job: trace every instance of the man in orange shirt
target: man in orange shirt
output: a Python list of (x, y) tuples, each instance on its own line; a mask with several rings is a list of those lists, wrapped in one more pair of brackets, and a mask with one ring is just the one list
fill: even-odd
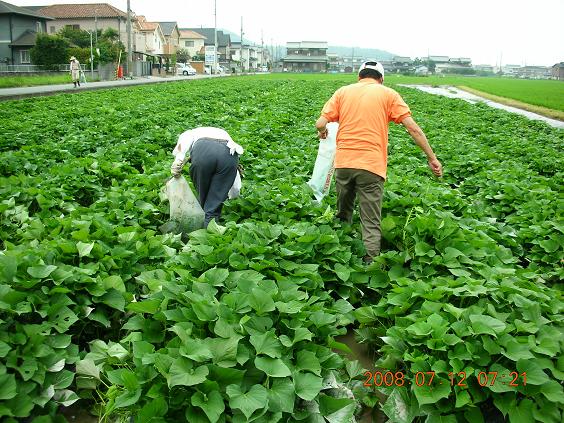
[(381, 235), (381, 207), (384, 182), (386, 178), (388, 134), (388, 125), (390, 121), (404, 125), (413, 140), (427, 155), (429, 167), (436, 176), (442, 176), (442, 165), (436, 157), (423, 132), (411, 116), (410, 109), (398, 93), (390, 88), (383, 86), (384, 68), (379, 62), (369, 61), (362, 64), (359, 70), (358, 82), (338, 89), (324, 107), (316, 123), (319, 139), (327, 138), (327, 122), (339, 122), (339, 129), (337, 135), (337, 148), (335, 160), (338, 218), (351, 223), (355, 199), (358, 193), (359, 199), (362, 234), (367, 254), (362, 260), (369, 262), (380, 253)]

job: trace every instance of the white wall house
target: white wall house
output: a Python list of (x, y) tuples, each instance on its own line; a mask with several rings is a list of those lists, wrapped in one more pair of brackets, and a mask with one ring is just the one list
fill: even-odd
[(180, 29), (180, 36), (179, 49), (187, 49), (191, 57), (199, 54), (203, 49), (206, 37), (202, 35), (191, 30), (184, 29)]
[(93, 32), (97, 29), (100, 30), (111, 28), (117, 31), (119, 35), (119, 40), (125, 45), (127, 45), (127, 14), (124, 12), (106, 3), (98, 3), (96, 4), (56, 4), (38, 9), (38, 13), (48, 17), (56, 18), (47, 24), (47, 33), (54, 34), (63, 28), (69, 26), (75, 29), (86, 30)]
[(160, 56), (164, 54), (164, 49), (166, 42), (163, 32), (158, 22), (147, 22), (145, 16), (137, 16), (138, 35), (136, 37), (136, 43), (137, 51), (145, 53), (152, 56)]

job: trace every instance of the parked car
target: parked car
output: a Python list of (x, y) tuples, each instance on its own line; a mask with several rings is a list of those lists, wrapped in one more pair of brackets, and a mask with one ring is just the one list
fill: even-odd
[(178, 63), (177, 64), (177, 75), (183, 75), (187, 76), (196, 75), (197, 71), (190, 64)]
[[(218, 65), (217, 68), (217, 74), (222, 74), (226, 73), (226, 71), (222, 66)], [(205, 74), (211, 74), (211, 71), (212, 67), (208, 65), (204, 67), (204, 70)]]
[(262, 72), (268, 72), (269, 70), (268, 71), (268, 67), (267, 65), (263, 65), (260, 70)]

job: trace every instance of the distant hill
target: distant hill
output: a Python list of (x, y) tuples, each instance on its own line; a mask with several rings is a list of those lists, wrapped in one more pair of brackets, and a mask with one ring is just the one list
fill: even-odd
[[(399, 55), (392, 53), (377, 49), (364, 48), (354, 47), (354, 57), (361, 57), (367, 59), (371, 59), (390, 60), (394, 57)], [(335, 53), (342, 57), (344, 56), (349, 57), (353, 55), (353, 47), (335, 46), (328, 46), (328, 53)]]

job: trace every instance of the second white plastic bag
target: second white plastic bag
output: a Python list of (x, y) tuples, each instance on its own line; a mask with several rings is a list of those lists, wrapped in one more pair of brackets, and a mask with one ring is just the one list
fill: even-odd
[(169, 201), (170, 209), (170, 221), (175, 224), (173, 231), (179, 233), (188, 233), (203, 228), (205, 215), (203, 210), (185, 178), (181, 176), (177, 178), (171, 178), (166, 184), (166, 194)]
[(338, 129), (338, 123), (329, 123), (327, 126), (328, 134), (326, 139), (320, 140), (317, 157), (315, 163), (311, 179), (307, 183), (312, 190), (317, 201), (320, 202), (329, 192), (334, 171), (334, 163), (336, 151), (336, 137)]

